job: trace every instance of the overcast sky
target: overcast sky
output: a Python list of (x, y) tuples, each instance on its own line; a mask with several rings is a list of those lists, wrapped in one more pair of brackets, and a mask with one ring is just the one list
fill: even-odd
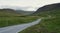
[[(0, 0), (0, 8), (2, 8), (2, 6), (18, 6), (18, 7), (23, 7), (22, 9), (24, 9), (24, 10), (29, 10), (30, 11), (38, 9), (40, 7), (44, 6), (44, 5), (47, 5), (47, 4), (58, 3), (60, 2), (60, 0)], [(24, 8), (25, 7), (25, 8)]]

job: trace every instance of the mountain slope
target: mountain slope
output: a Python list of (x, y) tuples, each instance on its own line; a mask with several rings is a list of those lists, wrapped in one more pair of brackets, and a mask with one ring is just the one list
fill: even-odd
[[(22, 32), (19, 33), (60, 33), (60, 3), (55, 3), (57, 4), (51, 4), (45, 7), (41, 8), (40, 8), (32, 15), (39, 16), (40, 19), (42, 16), (42, 19), (40, 23), (27, 29), (22, 31)], [(46, 7), (47, 7), (47, 8), (46, 9)], [(42, 10), (44, 11), (41, 11)]]
[[(50, 11), (52, 12), (51, 10), (60, 9), (60, 3), (56, 3), (56, 4), (50, 4), (50, 5), (46, 5), (38, 9), (35, 13), (33, 13), (33, 15), (40, 15), (42, 12), (50, 12)], [(54, 11), (53, 12), (54, 12)]]

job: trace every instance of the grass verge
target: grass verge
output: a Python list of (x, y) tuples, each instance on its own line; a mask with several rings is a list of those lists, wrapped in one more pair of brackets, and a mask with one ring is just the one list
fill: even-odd
[[(42, 12), (39, 14), (38, 15), (42, 17), (43, 17), (42, 21), (40, 21), (42, 22), (34, 26), (28, 28), (18, 33), (60, 33), (60, 9), (56, 9), (58, 10), (54, 10), (43, 12)], [(45, 17), (47, 18), (44, 18)]]
[(37, 19), (37, 17), (27, 16), (29, 17), (26, 16), (24, 17), (0, 17), (0, 27), (10, 26), (13, 25), (25, 23), (31, 22)]
[(41, 23), (38, 24), (34, 26), (28, 28), (18, 33), (60, 33), (60, 18), (56, 17), (55, 18), (51, 18), (47, 19), (49, 18), (45, 19), (42, 19)]

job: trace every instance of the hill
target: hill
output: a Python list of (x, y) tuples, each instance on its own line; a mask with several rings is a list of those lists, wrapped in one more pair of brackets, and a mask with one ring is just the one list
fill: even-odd
[(3, 16), (20, 16), (22, 14), (18, 14), (15, 10), (11, 9), (0, 9), (0, 17)]
[[(55, 12), (51, 10), (60, 9), (60, 3), (57, 3), (55, 4), (46, 5), (40, 8), (34, 13), (32, 14), (35, 15), (39, 15), (42, 16), (40, 15), (45, 13), (41, 13), (43, 12)], [(45, 16), (46, 15), (44, 15), (44, 16)]]
[(4, 8), (6, 9), (0, 9), (0, 16), (19, 16), (28, 15), (34, 13), (34, 11), (28, 11), (20, 10), (8, 9)]
[(53, 4), (47, 5), (38, 9), (33, 15), (38, 16), (40, 17), (38, 18), (42, 18), (41, 22), (38, 24), (34, 26), (28, 28), (20, 32), (21, 33), (60, 33), (60, 3), (55, 3), (57, 4)]
[(31, 22), (37, 19), (37, 17), (27, 16), (23, 16), (25, 15), (21, 14), (23, 11), (21, 13), (20, 9), (18, 14), (18, 11), (11, 9), (0, 9), (0, 28), (3, 27), (14, 25), (18, 25), (19, 24)]

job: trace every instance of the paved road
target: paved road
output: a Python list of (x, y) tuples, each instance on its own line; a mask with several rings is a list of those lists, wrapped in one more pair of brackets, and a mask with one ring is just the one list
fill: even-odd
[(39, 23), (41, 20), (42, 19), (39, 19), (30, 23), (22, 24), (13, 26), (3, 27), (5, 28), (0, 28), (0, 33), (17, 33), (27, 28)]

